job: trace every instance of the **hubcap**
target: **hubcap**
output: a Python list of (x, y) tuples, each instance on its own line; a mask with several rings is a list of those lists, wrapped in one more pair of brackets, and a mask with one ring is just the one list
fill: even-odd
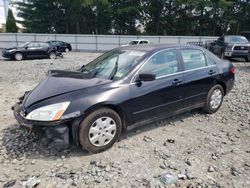
[(18, 53), (18, 54), (15, 55), (16, 60), (20, 61), (21, 59), (22, 61), (22, 55)]
[(214, 90), (211, 96), (210, 101), (210, 105), (212, 109), (216, 109), (220, 106), (222, 99), (222, 93), (220, 89), (215, 89), (217, 90)]
[(100, 146), (104, 146), (111, 142), (115, 136), (117, 127), (115, 122), (112, 118), (108, 117), (102, 117), (98, 119), (91, 125), (91, 126), (89, 130), (89, 134), (88, 134), (90, 142), (95, 146), (102, 147)]
[(67, 48), (66, 47), (65, 52), (69, 52), (69, 49)]

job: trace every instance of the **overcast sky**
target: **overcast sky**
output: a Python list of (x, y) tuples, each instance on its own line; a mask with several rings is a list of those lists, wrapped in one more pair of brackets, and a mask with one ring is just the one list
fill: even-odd
[(0, 23), (5, 23), (5, 17), (4, 13), (3, 0), (0, 0)]

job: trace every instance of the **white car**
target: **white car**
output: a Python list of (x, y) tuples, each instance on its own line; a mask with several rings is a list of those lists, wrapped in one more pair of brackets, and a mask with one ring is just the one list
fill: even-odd
[(147, 44), (150, 42), (147, 40), (140, 39), (138, 40), (133, 40), (128, 43), (129, 44), (123, 45), (121, 46), (125, 46), (138, 45), (143, 44)]

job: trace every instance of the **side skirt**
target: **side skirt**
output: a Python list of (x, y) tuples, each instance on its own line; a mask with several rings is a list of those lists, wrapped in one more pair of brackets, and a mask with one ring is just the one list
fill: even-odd
[(126, 130), (131, 130), (148, 124), (151, 123), (158, 121), (163, 120), (169, 117), (182, 113), (195, 109), (199, 108), (204, 106), (205, 103), (200, 103), (198, 104), (184, 108), (178, 110), (171, 113), (166, 114), (166, 115), (154, 117), (150, 119), (139, 122), (128, 126)]

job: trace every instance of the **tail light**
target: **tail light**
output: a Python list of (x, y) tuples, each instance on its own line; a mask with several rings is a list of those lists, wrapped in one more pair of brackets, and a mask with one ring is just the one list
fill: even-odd
[(237, 67), (233, 66), (230, 68), (230, 72), (234, 74), (235, 74), (236, 70), (236, 68)]

